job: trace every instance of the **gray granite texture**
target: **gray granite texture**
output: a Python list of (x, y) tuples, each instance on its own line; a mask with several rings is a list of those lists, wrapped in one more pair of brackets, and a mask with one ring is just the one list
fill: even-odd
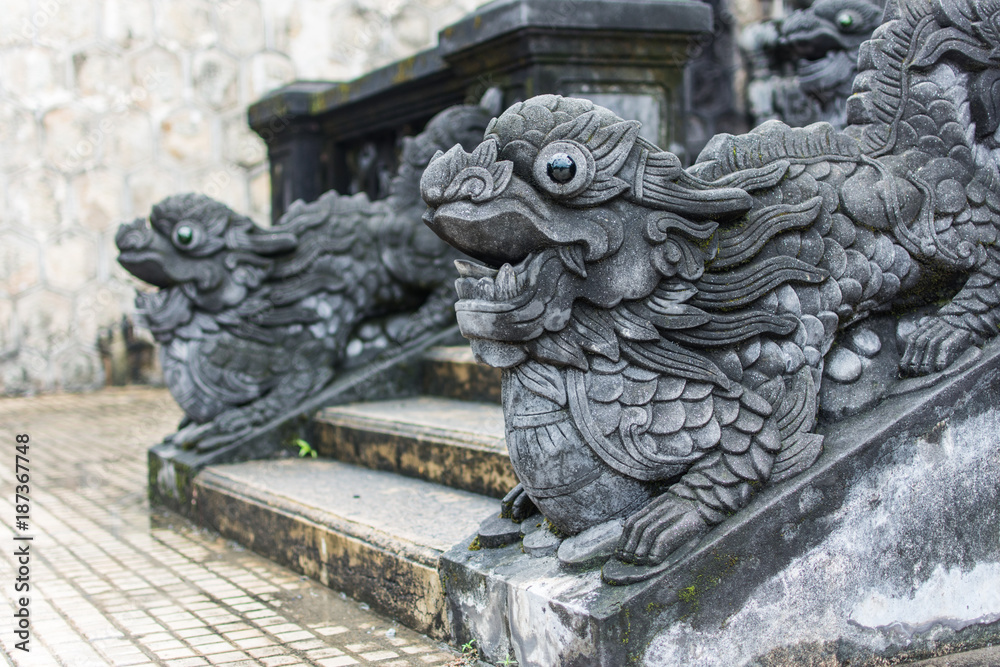
[[(576, 538), (564, 538), (556, 556), (535, 558), (518, 544), (471, 552), (462, 542), (441, 557), (455, 636), (463, 642), (475, 637), (487, 659), (498, 663), (511, 654), (524, 666), (625, 665), (716, 667), (827, 665), (876, 666), (891, 665), (993, 645), (1000, 641), (1000, 474), (996, 435), (1000, 426), (1000, 346), (992, 342), (976, 364), (964, 371), (936, 378), (932, 387), (912, 381), (871, 411), (818, 426), (827, 441), (817, 464), (796, 477), (758, 492), (745, 510), (728, 518), (691, 551), (650, 579), (621, 587), (603, 584), (599, 562), (582, 570), (565, 561), (563, 554)], [(538, 516), (521, 522), (535, 526)]]
[(820, 459), (825, 435), (815, 429), (823, 399), (833, 417), (863, 412), (898, 390), (899, 373), (920, 376), (968, 367), (1000, 323), (1000, 253), (996, 250), (999, 170), (993, 148), (1000, 119), (992, 92), (1000, 73), (992, 59), (1000, 40), (992, 27), (1000, 14), (997, 3), (912, 0), (893, 4), (872, 39), (859, 47), (860, 74), (847, 107), (851, 125), (842, 132), (823, 122), (799, 130), (773, 120), (742, 136), (717, 135), (690, 168), (641, 137), (641, 126), (587, 100), (545, 94), (511, 106), (488, 126), (484, 140), (471, 154), (458, 146), (432, 159), (421, 180), (422, 195), (432, 209), (424, 218), (437, 234), (479, 262), (459, 261), (457, 320), (479, 360), (501, 368), (507, 444), (520, 484), (505, 500), (505, 513), (517, 521), (538, 510), (563, 534), (572, 535), (617, 518), (626, 521), (615, 555), (602, 569), (605, 582), (624, 586), (653, 577), (689, 554), (711, 530), (742, 510), (760, 490), (804, 474)]
[(160, 290), (137, 295), (137, 310), (160, 344), (165, 382), (187, 417), (169, 442), (207, 452), (237, 442), (321, 392), (343, 369), (358, 368), (380, 354), (400, 348), (427, 333), (443, 330), (453, 322), (452, 261), (462, 255), (439, 240), (420, 221), (425, 208), (417, 187), (422, 170), (437, 149), (475, 142), (496, 109), (499, 92), (486, 93), (483, 104), (455, 106), (438, 114), (419, 135), (404, 142), (402, 165), (393, 179), (390, 197), (372, 202), (364, 195), (346, 196), (330, 191), (312, 203), (296, 202), (272, 228), (264, 229), (208, 197), (193, 194), (173, 196), (154, 206), (148, 223), (141, 219), (121, 226), (116, 237), (122, 267)]

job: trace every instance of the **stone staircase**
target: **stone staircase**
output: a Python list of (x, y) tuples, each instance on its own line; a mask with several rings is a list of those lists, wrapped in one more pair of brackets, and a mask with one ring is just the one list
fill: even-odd
[(477, 364), (467, 346), (431, 348), (420, 361), (421, 394), (409, 398), (349, 404), (323, 409), (310, 424), (307, 438), (319, 458), (289, 458), (207, 466), (192, 482), (192, 518), (255, 551), (360, 600), (418, 630), (442, 639), (448, 635), (444, 590), (438, 574), (439, 555), (474, 535), (482, 520), (499, 511), (499, 499), (517, 483), (507, 455), (500, 399), (500, 371)]

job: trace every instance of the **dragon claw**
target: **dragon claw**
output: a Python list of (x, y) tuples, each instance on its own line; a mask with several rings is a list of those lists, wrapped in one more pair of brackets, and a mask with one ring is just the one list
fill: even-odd
[(538, 511), (533, 502), (524, 489), (523, 484), (518, 484), (502, 499), (501, 504), (502, 509), (501, 516), (506, 517), (518, 522), (523, 520), (534, 514)]
[(666, 493), (654, 499), (641, 510), (626, 521), (624, 532), (617, 550), (617, 558), (625, 562), (643, 565), (655, 564), (664, 561), (671, 553), (708, 532), (709, 526), (702, 517), (695, 502)]
[(925, 375), (944, 370), (957, 360), (966, 350), (980, 342), (977, 335), (941, 317), (929, 317), (923, 319), (909, 338), (899, 366), (906, 373), (912, 375)]

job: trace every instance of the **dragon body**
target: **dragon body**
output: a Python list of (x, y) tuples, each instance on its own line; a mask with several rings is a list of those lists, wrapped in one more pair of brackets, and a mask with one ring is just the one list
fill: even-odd
[(274, 226), (266, 230), (207, 196), (192, 194), (172, 196), (153, 207), (148, 224), (142, 219), (121, 226), (116, 237), (121, 265), (160, 290), (137, 295), (137, 312), (160, 343), (165, 382), (187, 416), (172, 441), (208, 451), (232, 442), (288, 411), (331, 381), (338, 369), (357, 365), (386, 348), (448, 325), (454, 318), (451, 262), (461, 255), (441, 241), (420, 220), (426, 206), (419, 195), (419, 176), (436, 150), (457, 144), (476, 145), (495, 109), (496, 94), (484, 98), (484, 104), (452, 107), (435, 116), (420, 135), (404, 140), (401, 165), (386, 200), (370, 201), (364, 194), (346, 196), (330, 191), (312, 203), (295, 202)]
[(1000, 255), (995, 247), (1000, 197), (996, 154), (999, 2), (912, 1), (889, 4), (886, 21), (860, 50), (861, 70), (848, 111), (853, 125), (842, 133), (823, 123), (796, 130), (774, 120), (743, 136), (720, 135), (711, 141), (692, 168), (637, 136), (639, 126), (585, 100), (546, 95), (514, 105), (491, 124), (482, 143), (470, 154), (457, 147), (431, 161), (421, 183), (432, 230), (482, 263), (459, 262), (457, 321), (480, 359), (502, 369), (508, 449), (521, 485), (506, 498), (506, 512), (519, 519), (538, 509), (560, 530), (571, 535), (604, 522), (625, 520), (616, 558), (605, 565), (605, 578), (618, 584), (641, 579), (696, 543), (710, 528), (746, 505), (756, 488), (792, 477), (810, 467), (822, 452), (822, 436), (814, 432), (825, 359), (844, 328), (872, 314), (948, 302), (910, 332), (899, 364), (905, 373), (929, 374), (946, 368), (971, 347), (995, 336), (1000, 318)]

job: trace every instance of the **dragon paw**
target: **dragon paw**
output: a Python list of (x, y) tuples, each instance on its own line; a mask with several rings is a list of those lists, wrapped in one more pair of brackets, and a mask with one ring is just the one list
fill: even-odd
[(533, 502), (525, 491), (522, 484), (517, 484), (512, 490), (505, 495), (501, 502), (502, 511), (501, 516), (519, 522), (538, 512)]
[(953, 323), (947, 318), (939, 316), (924, 317), (909, 337), (900, 364), (901, 369), (906, 373), (912, 375), (925, 375), (944, 370), (959, 358), (969, 348), (982, 342), (978, 335)]
[(652, 500), (641, 510), (627, 520), (617, 552), (618, 559), (628, 563), (647, 565), (660, 563), (676, 550), (707, 533), (710, 527), (702, 517), (695, 502), (674, 495), (668, 492)]

